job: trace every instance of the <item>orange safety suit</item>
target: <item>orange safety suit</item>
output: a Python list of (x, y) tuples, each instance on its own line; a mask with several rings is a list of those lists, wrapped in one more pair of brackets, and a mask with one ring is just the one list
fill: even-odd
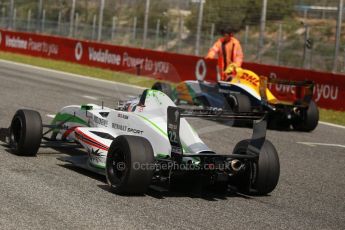
[(240, 43), (237, 39), (232, 36), (231, 36), (229, 40), (225, 39), (224, 37), (217, 40), (214, 44), (210, 49), (206, 57), (204, 58), (209, 59), (213, 59), (218, 58), (218, 65), (219, 69), (221, 72), (221, 80), (227, 80), (228, 76), (223, 72), (226, 70), (227, 66), (233, 63), (237, 65), (239, 67), (241, 67), (243, 60), (243, 54), (242, 49)]

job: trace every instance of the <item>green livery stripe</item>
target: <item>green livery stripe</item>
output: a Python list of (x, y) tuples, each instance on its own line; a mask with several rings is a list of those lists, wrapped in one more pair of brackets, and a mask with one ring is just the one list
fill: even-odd
[(77, 123), (83, 125), (88, 126), (88, 123), (82, 119), (76, 116), (70, 114), (64, 113), (57, 113), (52, 123), (54, 125), (59, 122), (65, 122), (63, 121)]
[[(147, 118), (141, 115), (137, 114), (135, 114), (139, 117), (145, 120), (146, 121), (158, 130), (161, 134), (167, 138), (168, 138), (168, 134), (158, 126), (158, 125), (151, 121)], [(188, 152), (188, 150), (187, 152), (188, 147), (182, 143), (182, 140), (181, 142), (183, 150), (185, 153)]]
[(157, 153), (157, 154), (156, 158), (161, 159), (163, 159), (166, 158), (171, 156), (169, 154)]
[(168, 138), (168, 137), (167, 133), (163, 130), (157, 125), (153, 122), (151, 121), (147, 118), (141, 115), (137, 114), (135, 114), (146, 121), (154, 127), (164, 136)]

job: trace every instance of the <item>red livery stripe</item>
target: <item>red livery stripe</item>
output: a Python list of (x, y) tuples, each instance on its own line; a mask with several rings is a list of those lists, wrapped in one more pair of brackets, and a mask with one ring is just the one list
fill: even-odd
[(75, 131), (77, 139), (78, 139), (83, 142), (87, 144), (103, 150), (108, 151), (109, 147), (105, 145), (94, 139), (86, 134), (82, 132), (77, 128), (76, 127)]

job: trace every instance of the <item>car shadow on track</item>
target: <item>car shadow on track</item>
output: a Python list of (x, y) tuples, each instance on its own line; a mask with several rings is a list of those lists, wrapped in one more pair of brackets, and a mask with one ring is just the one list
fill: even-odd
[[(182, 197), (197, 198), (202, 199), (208, 201), (213, 201), (226, 200), (229, 198), (240, 197), (246, 199), (252, 199), (253, 197), (238, 193), (234, 191), (218, 192), (212, 191), (207, 189), (203, 189), (197, 188), (198, 189), (184, 188), (176, 188), (168, 190), (164, 190), (164, 191), (158, 189), (151, 186), (150, 187), (146, 193), (142, 195), (120, 194), (113, 194), (127, 197), (134, 196), (148, 196), (157, 199), (161, 200), (163, 199), (175, 197)], [(108, 185), (104, 184), (100, 185), (97, 186), (107, 192), (113, 193), (110, 189)]]
[(237, 192), (233, 191), (221, 192), (217, 192), (206, 190), (195, 191), (191, 190), (178, 191), (174, 190), (169, 191), (165, 192), (156, 191), (156, 190), (151, 189), (145, 194), (147, 195), (157, 199), (164, 199), (174, 197), (182, 197), (197, 198), (202, 199), (208, 201), (215, 201), (226, 200), (230, 198), (240, 197), (246, 199), (252, 199), (252, 197), (237, 193)]
[[(160, 187), (155, 186), (151, 186), (146, 193), (141, 195), (139, 194), (113, 194), (116, 195), (128, 197), (135, 196), (149, 196), (153, 198), (159, 199), (163, 199), (171, 197), (183, 197), (198, 198), (203, 199), (209, 201), (214, 201), (225, 200), (229, 198), (236, 197), (247, 199), (252, 199), (253, 197), (242, 194), (230, 189), (231, 190), (225, 191), (215, 191), (211, 189), (204, 188), (196, 184), (192, 185), (188, 184), (180, 184), (169, 189), (164, 188), (162, 189), (156, 189)], [(83, 175), (103, 183), (98, 185), (99, 188), (109, 193), (113, 193), (107, 184), (105, 176), (90, 171), (73, 165), (68, 163), (64, 164), (58, 164), (59, 166)]]
[[(170, 197), (181, 197), (200, 198), (208, 201), (212, 201), (225, 200), (232, 197), (241, 197), (245, 199), (251, 199), (253, 197), (242, 194), (236, 192), (231, 190), (221, 192), (203, 188), (199, 185), (194, 183), (192, 185), (189, 183), (183, 184), (167, 189), (157, 189), (157, 185), (156, 187), (151, 186), (148, 190), (144, 195), (131, 195), (127, 194), (121, 196), (149, 196), (158, 199), (164, 199)], [(112, 192), (107, 184), (105, 176), (96, 173), (76, 166), (70, 163), (61, 161), (63, 163), (57, 165), (59, 166), (83, 175), (103, 183), (97, 186), (107, 192), (113, 193)], [(52, 151), (38, 153), (38, 155), (59, 155), (76, 156), (85, 155), (85, 151), (77, 148), (71, 148), (67, 147), (63, 148), (54, 148), (53, 146)], [(17, 155), (7, 147), (9, 146), (6, 143), (6, 137), (8, 137), (8, 128), (0, 128), (0, 144), (5, 147), (5, 151), (11, 154)]]
[(95, 173), (90, 171), (73, 165), (74, 164), (67, 163), (65, 164), (59, 164), (57, 165), (66, 169), (70, 170), (88, 177), (92, 179), (96, 180), (103, 183), (106, 183), (106, 179), (105, 176)]
[(0, 128), (0, 142), (6, 143), (6, 137), (10, 136), (9, 135), (9, 131), (8, 128)]
[[(194, 183), (192, 185), (188, 183), (183, 185), (183, 183), (171, 188), (156, 189), (160, 187), (155, 186), (151, 186), (145, 194), (141, 195), (134, 195), (126, 194), (122, 195), (118, 194), (113, 195), (127, 196), (125, 197), (136, 196), (149, 196), (156, 199), (163, 199), (171, 197), (182, 197), (199, 198), (208, 201), (214, 201), (225, 200), (229, 198), (236, 197), (240, 197), (246, 199), (252, 199), (253, 197), (238, 193), (234, 190), (222, 191), (221, 192), (206, 188)], [(79, 167), (74, 165), (70, 163), (61, 161), (61, 163), (57, 165), (66, 169), (88, 177), (101, 183), (97, 186), (106, 192), (113, 193), (107, 184), (105, 176), (96, 173)], [(85, 155), (84, 151), (77, 149), (64, 149), (58, 148), (52, 153), (38, 153), (38, 155), (58, 155), (63, 154), (71, 156), (78, 156), (82, 154)], [(14, 153), (9, 149), (4, 150), (12, 155)], [(6, 145), (2, 145), (6, 147)]]
[[(135, 196), (149, 196), (158, 199), (164, 199), (170, 197), (181, 197), (200, 198), (209, 201), (225, 200), (232, 197), (241, 197), (247, 199), (251, 199), (250, 196), (243, 195), (231, 190), (226, 192), (219, 192), (211, 191), (207, 189), (203, 189), (200, 187), (196, 187), (192, 188), (189, 186), (185, 187), (181, 186), (170, 189), (163, 189), (164, 191), (157, 189), (157, 187), (150, 186), (150, 187), (146, 193), (141, 195), (139, 194), (113, 194), (116, 195), (128, 197)], [(57, 164), (64, 168), (75, 172), (81, 174), (90, 178), (98, 181), (102, 183), (98, 185), (99, 188), (109, 193), (113, 193), (107, 184), (105, 176), (77, 167), (71, 164)]]

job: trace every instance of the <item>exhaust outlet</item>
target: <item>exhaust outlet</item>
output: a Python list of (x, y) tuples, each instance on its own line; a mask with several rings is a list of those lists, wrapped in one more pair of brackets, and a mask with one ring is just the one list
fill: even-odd
[(232, 170), (235, 172), (237, 172), (241, 170), (243, 168), (244, 164), (240, 161), (235, 159), (236, 160), (232, 160), (230, 165)]

